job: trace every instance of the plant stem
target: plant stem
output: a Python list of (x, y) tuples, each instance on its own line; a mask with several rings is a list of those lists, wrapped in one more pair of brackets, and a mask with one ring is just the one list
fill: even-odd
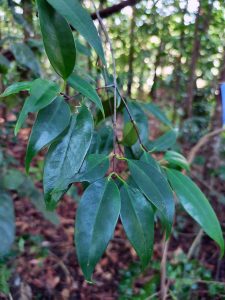
[(114, 155), (113, 160), (113, 170), (114, 172), (116, 168), (115, 164), (116, 146), (116, 140), (117, 134), (116, 136), (117, 123), (116, 125), (117, 119), (117, 84), (116, 65), (115, 58), (112, 43), (109, 36), (105, 26), (99, 13), (98, 9), (97, 9), (93, 0), (91, 0), (92, 3), (96, 11), (96, 15), (100, 25), (106, 38), (106, 40), (109, 45), (112, 59), (113, 69), (113, 77), (114, 95), (114, 99), (113, 118), (113, 130), (114, 134), (113, 141), (113, 151)]
[(124, 104), (128, 114), (131, 122), (133, 125), (135, 130), (138, 137), (138, 140), (142, 148), (147, 152), (149, 152), (148, 150), (143, 143), (139, 133), (139, 131), (135, 122), (135, 120), (134, 120), (130, 110), (125, 99), (124, 98), (121, 94), (119, 90), (118, 89), (117, 87), (117, 91), (122, 100)]

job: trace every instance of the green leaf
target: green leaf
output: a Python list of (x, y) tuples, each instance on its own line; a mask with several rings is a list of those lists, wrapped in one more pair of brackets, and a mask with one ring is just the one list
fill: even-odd
[(13, 202), (10, 196), (7, 194), (1, 191), (0, 194), (0, 235), (1, 239), (0, 248), (0, 257), (5, 255), (9, 252), (12, 245), (14, 241), (15, 235), (15, 222), (14, 209)]
[(103, 117), (105, 117), (104, 113), (104, 109), (101, 100), (98, 95), (95, 89), (85, 80), (79, 76), (75, 74), (73, 74), (69, 77), (68, 81), (69, 85), (76, 90), (89, 99), (97, 105), (97, 106), (101, 111), (103, 115)]
[(179, 153), (178, 153), (175, 151), (167, 151), (164, 156), (163, 159), (169, 162), (169, 164), (171, 164), (175, 166), (178, 166), (186, 170), (188, 170), (190, 169), (189, 164), (185, 157)]
[(75, 176), (71, 178), (71, 182), (69, 183), (77, 182), (81, 182), (86, 181), (91, 183), (99, 179), (104, 177), (109, 167), (109, 157), (105, 155), (101, 154), (89, 154), (83, 163), (80, 170), (79, 171)]
[(38, 8), (40, 24), (44, 45), (47, 55), (51, 64), (57, 73), (64, 79), (68, 78), (73, 71), (75, 64), (76, 57), (76, 53), (75, 44), (72, 32), (69, 25), (65, 19), (45, 0), (37, 0), (37, 4)]
[(173, 130), (167, 132), (158, 138), (153, 141), (149, 142), (147, 145), (148, 149), (152, 152), (158, 152), (165, 151), (173, 146), (176, 142), (177, 135), (176, 134)]
[(147, 198), (159, 211), (162, 217), (163, 222), (164, 226), (165, 224), (167, 237), (169, 236), (172, 227), (174, 215), (174, 201), (172, 191), (167, 181), (159, 170), (152, 166), (141, 161), (132, 160), (128, 160), (128, 163), (132, 178), (142, 192)]
[(153, 251), (154, 229), (154, 214), (151, 205), (144, 196), (138, 189), (132, 188), (127, 185), (123, 185), (121, 192), (121, 220), (127, 236), (131, 243), (141, 260), (143, 267), (147, 266), (150, 260)]
[(63, 132), (69, 124), (70, 120), (70, 109), (68, 104), (64, 101), (62, 97), (57, 97), (51, 104), (39, 111), (31, 132), (27, 148), (25, 163), (27, 173), (29, 170), (30, 163), (34, 156), (44, 147), (49, 144)]
[(23, 183), (24, 179), (23, 173), (16, 169), (10, 169), (4, 174), (2, 182), (4, 188), (10, 190), (17, 190), (22, 183)]
[(4, 55), (0, 54), (0, 74), (6, 74), (8, 71), (10, 64), (10, 62)]
[(131, 146), (137, 142), (138, 138), (137, 132), (136, 131), (132, 122), (127, 122), (124, 127), (123, 132), (123, 143), (124, 145), (129, 147), (130, 146)]
[(35, 75), (40, 75), (40, 67), (38, 62), (33, 52), (29, 46), (23, 43), (13, 43), (11, 49), (16, 59), (17, 63), (23, 67), (25, 67), (33, 71)]
[(170, 183), (173, 189), (181, 203), (184, 208), (187, 212), (203, 229), (220, 247), (222, 255), (224, 252), (224, 241), (222, 231), (218, 220), (214, 211), (211, 206), (209, 202), (201, 191), (193, 181), (189, 178), (178, 171), (169, 169), (165, 169)]
[(30, 91), (30, 95), (26, 100), (24, 105), (19, 116), (15, 129), (15, 135), (18, 135), (17, 134), (24, 122), (26, 118), (28, 113), (31, 112), (33, 113), (38, 111), (42, 109), (51, 103), (56, 97), (59, 92), (60, 91), (59, 86), (52, 82), (39, 78), (34, 81), (31, 86)]
[(64, 189), (66, 190), (68, 185), (68, 180), (76, 174), (80, 169), (82, 165), (88, 150), (90, 146), (93, 132), (93, 119), (91, 114), (88, 109), (84, 106), (82, 106), (78, 114), (79, 115), (73, 115), (68, 129), (64, 135), (54, 143), (50, 147), (45, 161), (43, 183), (44, 181), (44, 186), (45, 202), (49, 209), (54, 208), (61, 197), (63, 193), (61, 190)]
[(10, 95), (15, 94), (21, 91), (29, 91), (33, 82), (19, 82), (15, 83), (6, 88), (6, 89), (0, 96), (1, 97), (6, 97)]
[(154, 167), (161, 172), (159, 163), (158, 162), (158, 161), (153, 158), (150, 153), (146, 152), (144, 152), (140, 159), (142, 161)]
[(90, 185), (85, 191), (80, 201), (76, 217), (75, 232), (75, 241), (78, 260), (85, 277), (89, 281), (91, 281), (91, 276), (97, 263), (106, 249), (109, 242), (112, 237), (119, 216), (121, 203), (120, 202), (120, 194), (117, 186), (112, 180), (102, 179)]
[(95, 26), (89, 14), (81, 5), (79, 1), (80, 0), (67, 1), (69, 0), (47, 0), (49, 4), (53, 6), (56, 11), (60, 14), (79, 32), (95, 50), (96, 52), (100, 57), (104, 65), (105, 64), (106, 64), (103, 50), (100, 38), (97, 31)]
[(152, 114), (160, 121), (164, 124), (171, 128), (172, 128), (172, 124), (161, 109), (154, 104), (152, 103), (146, 103), (148, 104), (143, 104), (145, 109), (146, 109)]

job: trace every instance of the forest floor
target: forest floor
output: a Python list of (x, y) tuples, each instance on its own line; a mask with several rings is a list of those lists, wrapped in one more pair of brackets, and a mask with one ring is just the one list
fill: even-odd
[[(60, 220), (60, 225), (56, 226), (47, 221), (35, 208), (29, 199), (18, 197), (17, 193), (13, 191), (12, 195), (14, 200), (16, 216), (17, 254), (9, 263), (12, 270), (10, 282), (11, 297), (15, 300), (45, 299), (60, 300), (68, 299), (73, 300), (114, 300), (119, 298), (119, 286), (122, 278), (123, 270), (128, 269), (131, 263), (138, 260), (134, 251), (127, 240), (120, 222), (117, 226), (113, 240), (109, 245), (106, 252), (98, 265), (94, 274), (94, 284), (89, 284), (85, 281), (78, 264), (73, 240), (74, 232), (74, 220), (78, 202), (66, 195), (57, 210)], [(181, 210), (177, 216), (174, 228), (176, 233), (170, 240), (168, 252), (168, 260), (173, 261), (180, 252), (187, 253), (199, 229), (187, 215)], [(197, 252), (199, 262), (212, 272), (213, 281), (225, 282), (225, 259), (219, 260), (219, 250), (213, 241), (204, 236)], [(19, 135), (17, 140), (8, 138), (8, 152), (19, 161), (18, 169), (24, 170), (24, 160), (29, 130), (24, 129)], [(154, 274), (151, 267), (132, 282), (133, 292), (138, 294), (141, 288)], [(162, 254), (162, 236), (160, 228), (156, 228), (156, 232), (153, 261), (160, 261)], [(215, 198), (211, 198), (213, 205), (224, 228), (225, 224), (225, 207)], [(204, 281), (196, 299), (225, 299), (225, 298), (207, 296)], [(219, 179), (216, 185), (217, 191), (224, 193), (225, 187)], [(2, 295), (0, 299), (9, 299)], [(37, 182), (38, 188), (42, 186)], [(134, 299), (126, 297), (122, 299)], [(157, 296), (151, 299), (158, 299)], [(179, 221), (182, 217), (183, 222)]]

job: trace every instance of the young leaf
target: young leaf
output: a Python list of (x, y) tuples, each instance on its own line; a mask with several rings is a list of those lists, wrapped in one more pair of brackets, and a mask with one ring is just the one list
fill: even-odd
[(137, 132), (136, 131), (132, 122), (131, 123), (130, 121), (126, 123), (123, 130), (123, 143), (124, 145), (129, 147), (136, 143), (138, 138)]
[(143, 267), (147, 266), (150, 260), (152, 253), (153, 249), (154, 231), (154, 215), (153, 210), (150, 203), (138, 189), (129, 187), (128, 185), (123, 185), (121, 192), (121, 217), (122, 223), (128, 238), (136, 251), (141, 260)]
[[(44, 170), (44, 174), (43, 179), (45, 199), (46, 204), (50, 209), (55, 207), (58, 201), (63, 194), (62, 189), (67, 189), (68, 184), (68, 180), (76, 174), (80, 169), (83, 163), (85, 157), (90, 146), (93, 132), (93, 120), (91, 115), (88, 109), (84, 106), (82, 106), (78, 114), (73, 116), (72, 116), (69, 127), (65, 134), (59, 139), (54, 143), (50, 147), (45, 161)], [(58, 189), (58, 188), (60, 188), (60, 193)]]
[(73, 71), (75, 64), (76, 57), (76, 53), (75, 44), (72, 32), (67, 22), (52, 6), (48, 4), (47, 0), (37, 0), (38, 11), (39, 15), (40, 24), (44, 45), (47, 55), (51, 64), (57, 73), (64, 79), (68, 78)]
[(121, 203), (120, 202), (120, 194), (117, 186), (112, 180), (102, 179), (90, 185), (85, 191), (81, 199), (77, 212), (75, 228), (75, 241), (78, 259), (80, 265), (85, 277), (89, 281), (91, 281), (91, 276), (97, 263), (104, 252), (112, 236), (119, 216)]
[(165, 151), (173, 146), (176, 142), (177, 135), (176, 134), (173, 130), (167, 132), (155, 140), (148, 143), (147, 148), (152, 152), (158, 152)]
[(69, 77), (68, 81), (69, 85), (76, 90), (89, 99), (97, 105), (97, 106), (101, 111), (103, 115), (103, 117), (105, 117), (104, 113), (104, 109), (101, 100), (98, 95), (94, 88), (85, 80), (83, 79), (79, 76), (75, 74), (73, 74)]
[(163, 159), (167, 161), (171, 164), (175, 166), (178, 166), (186, 170), (188, 170), (190, 169), (189, 164), (184, 156), (179, 153), (178, 153), (174, 151), (167, 151), (164, 156)]
[(50, 104), (56, 97), (56, 96), (59, 92), (60, 91), (59, 86), (52, 82), (39, 78), (34, 81), (31, 86), (30, 91), (30, 95), (26, 100), (24, 105), (19, 116), (15, 129), (15, 135), (18, 135), (17, 134), (24, 122), (29, 112), (33, 112), (33, 113), (38, 111)]
[(15, 222), (14, 209), (13, 202), (11, 198), (7, 193), (1, 192), (0, 195), (0, 235), (1, 239), (0, 248), (0, 257), (3, 256), (8, 253), (14, 241), (15, 235)]
[(64, 131), (69, 124), (70, 118), (70, 109), (68, 104), (64, 102), (63, 97), (57, 97), (51, 104), (39, 111), (31, 132), (27, 148), (25, 163), (27, 173), (29, 170), (30, 163), (34, 156), (44, 147), (49, 144)]
[(174, 201), (172, 192), (169, 185), (167, 181), (159, 170), (152, 166), (141, 161), (132, 160), (128, 160), (128, 163), (132, 178), (139, 188), (151, 203), (158, 209), (162, 216), (164, 225), (165, 224), (167, 237), (169, 236), (172, 227), (174, 215)]
[(95, 26), (89, 14), (81, 5), (79, 1), (80, 0), (67, 1), (69, 0), (47, 0), (50, 5), (70, 23), (87, 41), (95, 50), (96, 52), (100, 57), (104, 65), (105, 64), (106, 64), (103, 50), (100, 38), (97, 31)]
[(6, 97), (10, 95), (15, 94), (21, 91), (29, 91), (33, 82), (19, 82), (15, 83), (6, 88), (6, 89), (0, 96), (1, 97)]
[(220, 247), (222, 255), (224, 252), (224, 241), (222, 231), (218, 220), (214, 211), (211, 206), (209, 202), (201, 191), (192, 180), (178, 171), (170, 169), (165, 169), (170, 183), (173, 189), (181, 203), (184, 208), (187, 212), (203, 229)]
[(172, 128), (172, 124), (161, 109), (152, 103), (146, 103), (148, 104), (144, 104), (144, 107), (160, 121), (164, 124), (171, 128)]

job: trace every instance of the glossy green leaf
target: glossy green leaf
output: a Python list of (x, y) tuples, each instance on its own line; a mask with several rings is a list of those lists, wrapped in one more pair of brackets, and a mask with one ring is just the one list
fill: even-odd
[(167, 151), (164, 156), (163, 159), (167, 161), (169, 162), (167, 163), (174, 165), (174, 166), (178, 166), (186, 170), (188, 170), (190, 169), (189, 164), (185, 157), (179, 153), (175, 151)]
[(26, 118), (28, 113), (31, 112), (33, 113), (38, 111), (42, 109), (51, 103), (56, 97), (59, 92), (60, 91), (59, 86), (52, 82), (39, 78), (34, 81), (31, 86), (30, 91), (30, 95), (26, 100), (24, 105), (19, 116), (15, 129), (15, 135), (18, 135), (17, 134), (24, 122)]
[(101, 100), (98, 95), (95, 89), (85, 80), (79, 76), (75, 74), (73, 74), (69, 77), (68, 81), (69, 85), (76, 90), (89, 99), (96, 104), (96, 105), (101, 111), (104, 118), (104, 109)]
[(70, 27), (66, 20), (45, 0), (37, 0), (37, 4), (38, 8), (40, 25), (44, 44), (45, 49), (50, 62), (53, 67), (58, 74), (64, 79), (68, 78), (73, 71), (75, 64), (76, 57), (76, 53), (75, 44), (72, 32)]
[(191, 179), (184, 175), (180, 172), (176, 170), (166, 169), (166, 172), (170, 183), (173, 189), (181, 203), (184, 208), (187, 212), (203, 229), (220, 247), (222, 255), (224, 252), (224, 241), (222, 231), (218, 220), (216, 215), (209, 202), (201, 191), (197, 186)]
[(171, 128), (172, 128), (172, 124), (161, 109), (159, 107), (152, 103), (146, 103), (148, 104), (143, 104), (144, 108), (146, 109), (160, 121), (164, 124)]
[(90, 146), (93, 132), (93, 121), (90, 111), (84, 106), (82, 106), (78, 114), (72, 117), (67, 131), (54, 143), (50, 147), (45, 161), (43, 182), (44, 184), (44, 191), (46, 204), (49, 209), (54, 208), (62, 195), (63, 194), (62, 189), (67, 189), (69, 179), (75, 175), (80, 169)]
[(82, 6), (79, 1), (80, 0), (47, 0), (49, 4), (71, 24), (87, 41), (95, 50), (96, 52), (100, 57), (103, 63), (105, 64), (105, 59), (101, 41), (95, 26), (88, 12)]
[(151, 154), (144, 151), (143, 155), (141, 156), (140, 160), (154, 167), (160, 171), (161, 173), (160, 166), (157, 160), (152, 157)]
[(62, 186), (59, 185), (54, 191), (54, 193), (64, 193), (66, 192), (70, 184), (77, 182), (87, 182), (92, 183), (104, 177), (106, 173), (109, 168), (109, 157), (102, 154), (89, 154), (85, 159), (78, 173), (76, 174), (72, 177), (62, 182)]
[(44, 147), (49, 144), (63, 132), (69, 124), (70, 120), (70, 109), (68, 104), (64, 101), (62, 97), (57, 97), (51, 104), (39, 111), (31, 132), (27, 148), (25, 163), (27, 173), (29, 170), (30, 163), (34, 156)]
[(6, 88), (6, 89), (0, 96), (1, 97), (6, 97), (10, 95), (15, 94), (21, 91), (29, 91), (31, 87), (32, 83), (33, 82), (19, 82), (15, 83)]
[(127, 122), (124, 127), (123, 132), (123, 143), (124, 145), (129, 147), (130, 146), (131, 146), (137, 142), (138, 138), (137, 132), (136, 131), (132, 122)]
[(25, 67), (33, 71), (34, 74), (39, 75), (41, 73), (39, 64), (33, 52), (29, 46), (27, 44), (23, 43), (13, 43), (13, 44), (11, 47), (12, 52), (17, 62), (20, 66)]
[(152, 207), (150, 203), (138, 189), (132, 188), (127, 185), (123, 185), (121, 192), (121, 220), (127, 236), (131, 243), (141, 260), (142, 265), (145, 267), (147, 266), (150, 260), (152, 253), (153, 249), (154, 231), (154, 215)]
[(106, 249), (109, 242), (113, 235), (114, 230), (119, 216), (121, 203), (120, 202), (120, 194), (117, 186), (112, 180), (102, 179), (90, 185), (85, 191), (80, 201), (76, 217), (75, 232), (75, 241), (78, 260), (85, 277), (89, 281), (91, 281), (91, 276), (97, 263)]
[(4, 192), (1, 191), (0, 194), (0, 235), (1, 239), (0, 248), (0, 257), (3, 256), (9, 252), (12, 245), (14, 241), (15, 235), (15, 222), (14, 209), (13, 202), (10, 196)]
[(142, 192), (147, 198), (159, 211), (162, 217), (163, 222), (164, 226), (165, 224), (167, 237), (169, 236), (172, 227), (174, 215), (174, 200), (173, 196), (172, 191), (167, 181), (159, 170), (152, 166), (148, 164), (141, 161), (132, 160), (128, 160), (128, 163), (132, 178)]
[(147, 145), (148, 149), (152, 152), (158, 152), (165, 151), (172, 147), (176, 142), (177, 135), (176, 134), (173, 130), (167, 132), (158, 138), (153, 141), (149, 142)]

